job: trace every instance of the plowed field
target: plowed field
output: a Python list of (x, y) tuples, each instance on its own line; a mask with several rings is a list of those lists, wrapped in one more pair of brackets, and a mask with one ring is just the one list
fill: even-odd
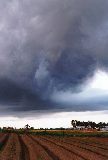
[(108, 138), (84, 137), (67, 137), (47, 136), (41, 136), (22, 134), (21, 135), (14, 133), (11, 133), (7, 134), (0, 134), (0, 160), (108, 160)]

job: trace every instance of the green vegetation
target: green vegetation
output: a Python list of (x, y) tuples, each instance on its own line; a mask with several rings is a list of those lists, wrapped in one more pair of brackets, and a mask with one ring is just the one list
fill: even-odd
[(73, 130), (69, 131), (65, 130), (66, 131), (57, 131), (51, 130), (53, 131), (42, 131), (38, 132), (40, 131), (36, 132), (37, 131), (33, 132), (29, 132), (29, 134), (37, 135), (46, 136), (48, 135), (49, 137), (49, 135), (52, 136), (67, 137), (71, 136), (72, 137), (108, 137), (108, 132), (102, 132), (98, 131), (90, 132), (76, 131), (71, 131)]

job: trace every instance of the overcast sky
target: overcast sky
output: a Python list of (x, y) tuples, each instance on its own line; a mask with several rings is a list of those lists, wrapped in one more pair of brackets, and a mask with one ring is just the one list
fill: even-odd
[(2, 118), (7, 116), (19, 118), (25, 117), (26, 121), (30, 117), (34, 116), (35, 112), (38, 116), (44, 115), (45, 116), (51, 114), (64, 114), (64, 118), (68, 115), (64, 113), (70, 112), (68, 113), (79, 112), (88, 113), (88, 111), (96, 113), (101, 113), (108, 110), (108, 43), (108, 1), (104, 0), (37, 0), (0, 0), (0, 115)]

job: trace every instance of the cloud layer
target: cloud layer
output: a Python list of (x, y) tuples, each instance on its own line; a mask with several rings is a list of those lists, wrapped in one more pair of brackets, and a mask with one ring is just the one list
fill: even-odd
[[(108, 41), (108, 2), (105, 0), (71, 0), (73, 1), (57, 0), (25, 0), (21, 1), (7, 0), (5, 1), (1, 0), (0, 5), (0, 75), (0, 103), (3, 105), (12, 105), (11, 110), (42, 110), (58, 108), (59, 109), (58, 105), (51, 101), (50, 96), (56, 91), (64, 91), (71, 90), (71, 92), (79, 92), (83, 83), (90, 77), (92, 76), (98, 67), (107, 71), (108, 63), (108, 53), (107, 55), (108, 47), (107, 43)], [(70, 110), (72, 110), (71, 106)]]

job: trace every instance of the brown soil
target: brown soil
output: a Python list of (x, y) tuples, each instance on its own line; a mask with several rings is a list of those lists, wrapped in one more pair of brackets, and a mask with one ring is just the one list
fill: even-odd
[(8, 140), (9, 136), (9, 134), (0, 134), (0, 153), (1, 153)]
[(19, 141), (18, 136), (15, 134), (11, 134), (9, 137), (8, 141), (0, 155), (0, 160), (20, 160), (21, 147)]
[(21, 148), (20, 157), (21, 160), (30, 160), (29, 151), (27, 147), (22, 139), (22, 137), (20, 136), (18, 136)]
[(87, 137), (83, 138), (79, 137), (64, 137), (64, 138), (49, 136), (36, 136), (24, 134), (22, 135), (18, 135), (14, 133), (10, 133), (9, 135), (7, 134), (0, 134), (0, 147), (1, 145), (0, 152), (0, 160), (108, 160), (108, 138), (93, 138)]
[(57, 145), (60, 146), (66, 150), (70, 151), (73, 155), (73, 153), (77, 155), (79, 157), (84, 158), (82, 159), (92, 160), (92, 159), (94, 160), (94, 156), (95, 158), (95, 159), (101, 160), (105, 160), (108, 159), (108, 150), (106, 150), (102, 149), (87, 145), (78, 143), (77, 141), (73, 143), (69, 141), (68, 142), (64, 140), (66, 139), (64, 137), (63, 139), (57, 138), (41, 137), (39, 138), (43, 141), (45, 142), (43, 143), (47, 143), (44, 141), (48, 141), (49, 142)]
[(39, 137), (33, 136), (32, 137), (36, 143), (37, 142), (38, 142), (46, 147), (50, 150), (55, 154), (57, 155), (59, 160), (69, 160), (67, 159), (72, 160), (85, 160), (85, 158), (79, 155), (78, 155), (72, 151), (70, 150), (72, 149), (67, 149), (67, 148), (63, 146), (58, 144), (58, 142), (54, 142), (53, 140), (53, 142), (47, 139), (40, 136)]
[(37, 143), (28, 136), (27, 135), (23, 135), (22, 138), (28, 149), (29, 150), (30, 160), (53, 160), (53, 159), (50, 154), (47, 154), (49, 153), (45, 150), (46, 149), (42, 147), (44, 146), (42, 146), (38, 143)]
[[(92, 159), (94, 156), (95, 154), (95, 159), (97, 156), (97, 159), (108, 159), (108, 147), (104, 146), (103, 141), (103, 139), (101, 139), (101, 145), (96, 143), (95, 142), (95, 138), (94, 141), (92, 139), (92, 143), (89, 138), (85, 139), (86, 138), (70, 138), (72, 137), (68, 138), (59, 138), (55, 137), (54, 140), (55, 143), (57, 140), (57, 144), (58, 142), (62, 142), (60, 143), (66, 145), (66, 144), (73, 150), (72, 146), (73, 147), (77, 150), (78, 148), (77, 154), (79, 151), (79, 155), (81, 150), (83, 151), (82, 154), (83, 157), (83, 153), (85, 158), (87, 155), (88, 152), (89, 158), (86, 159)], [(50, 140), (49, 137), (48, 139)], [(52, 142), (52, 139), (51, 140)]]

